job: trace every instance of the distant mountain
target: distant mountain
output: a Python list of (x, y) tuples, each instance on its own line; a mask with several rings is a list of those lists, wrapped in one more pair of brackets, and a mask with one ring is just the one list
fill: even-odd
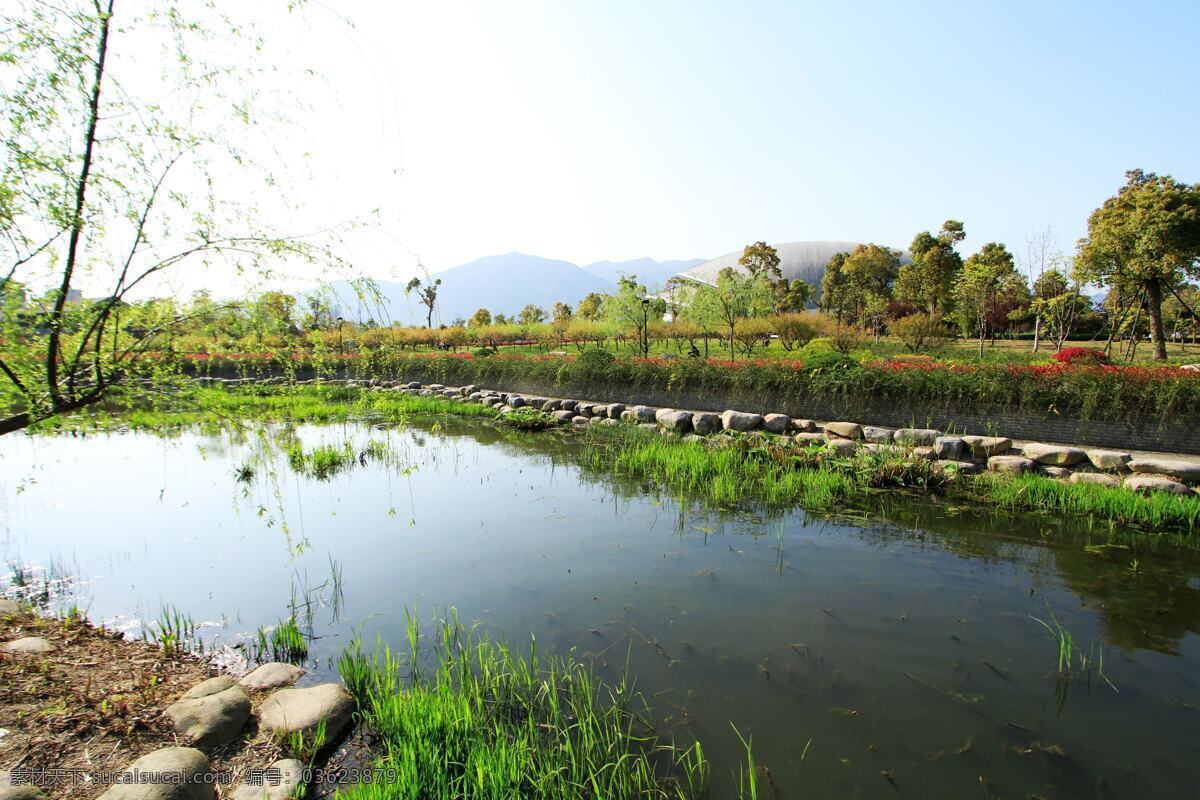
[(616, 284), (622, 275), (636, 275), (638, 280), (652, 290), (661, 289), (666, 279), (677, 273), (681, 272), (703, 263), (705, 259), (670, 260), (659, 262), (649, 257), (621, 262), (601, 261), (586, 265), (581, 268), (587, 272)]
[[(478, 308), (486, 308), (493, 314), (516, 315), (526, 304), (533, 303), (549, 313), (556, 300), (575, 306), (589, 292), (612, 293), (621, 274), (634, 274), (650, 288), (658, 288), (667, 277), (704, 261), (700, 259), (659, 262), (648, 258), (622, 262), (598, 262), (583, 268), (569, 262), (513, 252), (483, 258), (435, 273), (431, 277), (441, 280), (433, 324), (449, 324), (457, 318), (469, 319)], [(424, 325), (425, 311), (416, 298), (405, 294), (403, 282), (377, 281), (384, 307), (363, 303), (348, 282), (336, 280), (329, 287), (337, 298), (335, 315), (359, 321), (395, 322)]]

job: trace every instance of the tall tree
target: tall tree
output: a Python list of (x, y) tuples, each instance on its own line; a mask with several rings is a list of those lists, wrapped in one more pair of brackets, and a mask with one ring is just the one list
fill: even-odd
[(952, 300), (954, 279), (962, 265), (962, 260), (955, 246), (965, 237), (963, 224), (955, 220), (947, 220), (937, 235), (925, 231), (917, 234), (910, 246), (910, 263), (900, 267), (895, 283), (895, 293), (898, 298), (928, 309), (930, 314), (946, 311)]
[(818, 303), (819, 308), (826, 314), (834, 317), (836, 321), (840, 326), (844, 316), (852, 309), (852, 294), (848, 277), (844, 269), (845, 263), (850, 253), (838, 253), (833, 255), (825, 267), (820, 287), (820, 297)]
[(892, 292), (892, 286), (900, 266), (900, 253), (892, 249), (873, 244), (858, 246), (844, 261), (841, 268), (846, 280), (848, 297), (856, 320), (860, 325), (869, 325), (878, 333), (883, 317), (883, 309)]
[[(0, 324), (0, 433), (15, 431), (40, 420), (95, 403), (118, 387), (133, 396), (144, 390), (130, 376), (153, 373), (164, 379), (167, 362), (142, 357), (187, 320), (181, 314), (138, 321), (128, 296), (183, 268), (225, 262), (241, 272), (262, 274), (273, 260), (338, 262), (333, 246), (303, 236), (278, 234), (256, 207), (260, 191), (276, 200), (288, 198), (282, 179), (261, 170), (253, 146), (278, 146), (275, 107), (255, 77), (277, 67), (257, 57), (260, 40), (252, 28), (222, 22), (224, 16), (200, 3), (199, 17), (180, 4), (142, 3), (127, 10), (115, 0), (7, 0), (0, 15), (0, 242), (0, 282), (51, 279), (48, 305), (37, 310), (33, 324), (19, 331), (6, 315)], [(85, 303), (71, 302), (85, 285), (100, 299)], [(166, 49), (150, 70), (137, 58)]]
[(1090, 215), (1087, 236), (1080, 241), (1076, 269), (1080, 282), (1093, 282), (1123, 292), (1140, 292), (1150, 319), (1150, 332), (1157, 361), (1168, 358), (1162, 312), (1163, 298), (1186, 280), (1200, 278), (1200, 187), (1175, 181), (1170, 175), (1160, 176), (1137, 169), (1126, 173), (1127, 184)]
[(1002, 243), (988, 243), (977, 253), (968, 258), (954, 281), (953, 288), (956, 310), (965, 330), (978, 332), (979, 354), (982, 358), (984, 342), (989, 331), (994, 331), (1001, 300), (1010, 301), (1027, 296), (1027, 288), (1023, 277), (1016, 270), (1013, 256)]
[(415, 293), (419, 303), (426, 307), (426, 326), (432, 330), (432, 317), (435, 310), (438, 292), (442, 279), (433, 279), (426, 274), (423, 280), (419, 277), (412, 278), (405, 286), (405, 294)]
[(570, 305), (557, 300), (552, 307), (551, 316), (552, 321), (556, 323), (569, 323), (573, 316), (573, 311)]
[(1068, 339), (1078, 322), (1090, 309), (1089, 303), (1082, 296), (1080, 286), (1069, 278), (1067, 272), (1052, 267), (1042, 272), (1033, 284), (1033, 297), (1030, 308), (1039, 324), (1053, 340), (1057, 349), (1061, 350), (1064, 342)]
[(764, 278), (771, 281), (777, 281), (783, 278), (780, 268), (780, 258), (776, 249), (763, 241), (759, 241), (746, 246), (737, 263), (746, 268), (751, 276), (755, 278)]
[(522, 325), (533, 325), (543, 323), (546, 319), (546, 313), (544, 309), (534, 304), (527, 304), (519, 313), (517, 317), (517, 322)]
[(492, 316), (488, 309), (482, 307), (476, 310), (468, 322), (469, 327), (484, 327), (492, 324)]
[(576, 316), (581, 319), (594, 322), (599, 320), (603, 317), (604, 295), (592, 292), (585, 296), (579, 303), (576, 310)]
[(730, 360), (735, 358), (735, 336), (739, 321), (749, 318), (766, 316), (772, 312), (771, 282), (767, 278), (744, 275), (728, 267), (721, 270), (714, 285), (697, 285), (688, 307), (689, 314), (703, 328), (711, 330), (723, 329), (727, 332)]

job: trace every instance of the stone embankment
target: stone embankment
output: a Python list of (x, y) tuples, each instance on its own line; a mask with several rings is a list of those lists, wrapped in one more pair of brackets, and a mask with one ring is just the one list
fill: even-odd
[(1071, 482), (1118, 486), (1141, 492), (1159, 491), (1192, 495), (1200, 481), (1199, 462), (1119, 451), (1037, 442), (1018, 442), (1002, 436), (961, 435), (928, 428), (886, 428), (849, 421), (823, 421), (794, 418), (775, 413), (761, 414), (730, 410), (719, 413), (524, 395), (474, 386), (452, 387), (414, 382), (392, 384), (385, 388), (421, 396), (436, 396), (494, 407), (502, 414), (526, 407), (548, 412), (559, 425), (615, 425), (626, 423), (717, 445), (738, 434), (790, 439), (798, 446), (829, 446), (845, 457), (861, 451), (876, 452), (899, 451), (963, 473), (984, 471), (1012, 474), (1036, 473)]

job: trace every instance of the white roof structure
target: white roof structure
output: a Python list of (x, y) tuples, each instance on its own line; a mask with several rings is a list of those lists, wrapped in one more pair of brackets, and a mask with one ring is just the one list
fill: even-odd
[[(825, 266), (834, 255), (841, 252), (853, 252), (860, 243), (847, 241), (804, 241), (773, 245), (780, 258), (780, 269), (784, 277), (790, 280), (799, 279), (819, 288)], [(745, 268), (737, 264), (744, 251), (738, 250), (703, 263), (672, 277), (714, 285), (719, 272), (726, 267), (732, 267), (736, 270), (746, 272)], [(906, 253), (902, 258), (902, 263), (908, 263), (908, 258)]]

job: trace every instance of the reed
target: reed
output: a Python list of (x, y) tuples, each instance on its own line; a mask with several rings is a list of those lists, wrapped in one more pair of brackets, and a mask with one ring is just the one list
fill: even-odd
[(421, 648), (422, 636), (410, 620), (409, 653), (400, 656), (380, 642), (367, 654), (357, 638), (338, 660), (341, 677), (359, 704), (360, 717), (379, 742), (376, 774), (388, 774), (388, 784), (359, 785), (344, 795), (348, 800), (440, 797), (651, 798), (687, 798), (704, 796), (710, 771), (699, 744), (682, 750), (655, 733), (646, 721), (644, 701), (624, 679), (613, 687), (596, 680), (587, 668), (573, 659), (539, 656), (534, 642), (527, 657), (474, 631), (465, 630), (453, 618), (441, 621), (431, 642)]

